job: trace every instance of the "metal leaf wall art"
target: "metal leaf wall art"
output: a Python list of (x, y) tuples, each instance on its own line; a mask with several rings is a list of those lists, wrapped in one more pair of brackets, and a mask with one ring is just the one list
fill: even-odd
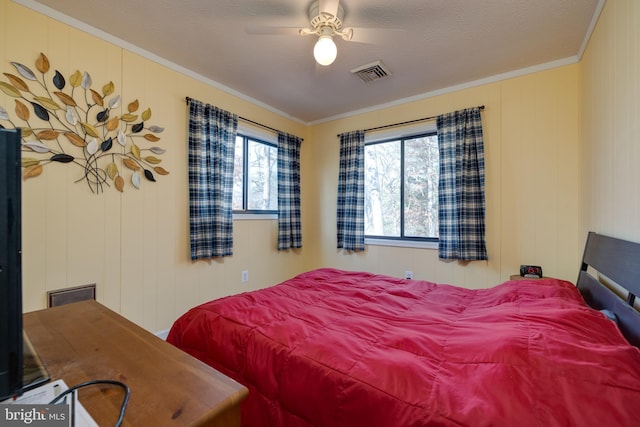
[(170, 173), (159, 165), (162, 161), (158, 156), (165, 153), (165, 149), (155, 145), (161, 138), (156, 135), (164, 131), (162, 127), (147, 124), (153, 112), (148, 108), (139, 113), (140, 107), (137, 99), (127, 104), (127, 112), (120, 115), (121, 97), (114, 94), (115, 89), (113, 81), (103, 85), (100, 92), (93, 89), (90, 73), (76, 71), (66, 79), (60, 71), (56, 70), (51, 77), (49, 59), (41, 52), (35, 63), (38, 75), (25, 65), (15, 62), (11, 62), (17, 74), (3, 73), (8, 82), (0, 81), (0, 90), (15, 99), (14, 116), (0, 105), (0, 129), (3, 121), (9, 122), (12, 127), (21, 129), (23, 153), (22, 163), (24, 179), (38, 177), (49, 164), (68, 164), (80, 167), (79, 177), (76, 182), (85, 181), (93, 193), (100, 193), (112, 184), (118, 191), (123, 192), (125, 187), (125, 174), (133, 188), (140, 188), (143, 176), (148, 181), (156, 182), (155, 175), (166, 175)]

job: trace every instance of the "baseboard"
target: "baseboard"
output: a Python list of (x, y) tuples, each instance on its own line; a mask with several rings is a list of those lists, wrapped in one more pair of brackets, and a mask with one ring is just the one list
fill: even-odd
[(155, 332), (155, 335), (160, 338), (164, 340), (166, 340), (167, 337), (170, 330), (168, 329), (164, 329), (166, 330), (163, 330)]

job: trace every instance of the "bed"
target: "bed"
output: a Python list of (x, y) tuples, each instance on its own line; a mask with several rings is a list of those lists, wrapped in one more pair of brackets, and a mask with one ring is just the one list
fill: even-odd
[[(272, 287), (208, 302), (192, 309), (179, 318), (170, 330), (168, 341), (248, 387), (249, 395), (242, 405), (242, 426), (351, 426), (568, 426), (637, 425), (640, 401), (640, 317), (632, 305), (640, 286), (640, 245), (589, 232), (577, 284), (555, 279), (507, 281), (489, 289), (471, 290), (443, 284), (326, 268), (307, 272)], [(602, 282), (621, 284), (627, 291), (612, 290)]]

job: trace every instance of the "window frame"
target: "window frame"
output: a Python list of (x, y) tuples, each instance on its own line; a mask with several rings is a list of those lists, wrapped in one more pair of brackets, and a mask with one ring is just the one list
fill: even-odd
[(400, 236), (382, 236), (365, 234), (365, 244), (370, 245), (434, 249), (438, 249), (439, 238), (435, 237), (422, 237), (404, 236), (404, 225), (405, 221), (404, 214), (405, 161), (404, 156), (405, 144), (405, 140), (427, 136), (437, 136), (437, 128), (435, 120), (430, 120), (429, 122), (405, 127), (401, 129), (393, 129), (375, 133), (375, 135), (365, 135), (365, 151), (367, 146), (388, 142), (396, 141), (400, 141), (401, 170), (400, 189), (400, 210), (401, 214), (400, 223)]
[(243, 209), (232, 209), (233, 220), (249, 220), (278, 219), (278, 210), (245, 209), (248, 201), (248, 188), (249, 184), (248, 175), (248, 164), (249, 160), (247, 156), (249, 141), (259, 143), (276, 149), (277, 156), (277, 138), (272, 135), (239, 126), (236, 136), (242, 138), (243, 150), (243, 156), (242, 160), (243, 166), (243, 174), (242, 203)]

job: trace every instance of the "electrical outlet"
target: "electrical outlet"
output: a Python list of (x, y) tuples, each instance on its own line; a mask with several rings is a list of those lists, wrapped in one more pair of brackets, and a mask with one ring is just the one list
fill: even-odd
[(249, 278), (249, 274), (248, 270), (245, 270), (241, 272), (241, 282), (244, 283), (248, 282)]
[(404, 278), (407, 279), (413, 279), (413, 271), (407, 270), (405, 270), (404, 274)]

